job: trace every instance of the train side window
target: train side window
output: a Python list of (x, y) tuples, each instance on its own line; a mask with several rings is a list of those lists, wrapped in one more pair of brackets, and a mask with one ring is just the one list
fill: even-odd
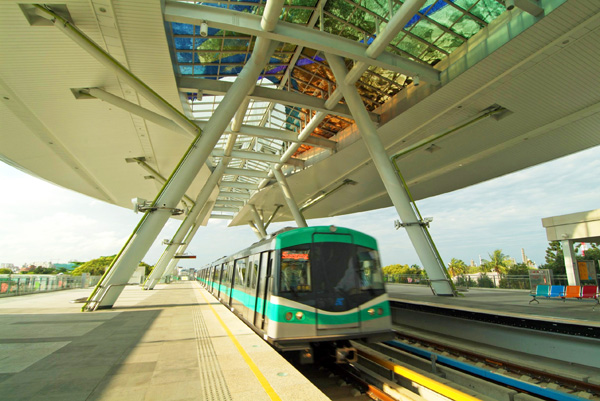
[(245, 281), (247, 270), (247, 266), (248, 258), (242, 258), (244, 259), (240, 259), (236, 260), (235, 265), (236, 269), (235, 280), (235, 285), (236, 287), (241, 286), (245, 286)]
[(250, 257), (250, 264), (249, 268), (250, 272), (249, 287), (253, 289), (255, 289), (257, 284), (257, 280), (260, 254), (258, 254)]
[(359, 265), (360, 281), (360, 286), (361, 290), (384, 289), (383, 281), (379, 264), (379, 259), (378, 252), (375, 250), (359, 246), (357, 248), (357, 256)]
[(291, 292), (295, 293), (300, 292), (308, 292), (312, 291), (310, 264), (310, 249), (295, 249), (291, 248), (281, 250), (281, 268), (280, 291), (283, 292)]

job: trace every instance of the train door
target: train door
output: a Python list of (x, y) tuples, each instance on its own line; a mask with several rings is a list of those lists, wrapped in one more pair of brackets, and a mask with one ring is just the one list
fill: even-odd
[(360, 292), (356, 251), (351, 234), (334, 234), (314, 233), (310, 259), (313, 278), (317, 311), (317, 330), (326, 330), (360, 328), (360, 307), (362, 299)]
[(249, 256), (248, 263), (246, 293), (245, 311), (244, 316), (247, 321), (251, 323), (255, 322), (254, 321), (254, 317), (256, 304), (256, 286), (258, 278), (258, 271), (260, 258), (259, 254)]
[[(257, 256), (258, 258), (257, 262), (256, 277), (251, 288), (251, 292), (255, 299), (254, 306), (254, 313), (251, 320), (254, 326), (261, 327), (263, 308), (264, 285), (266, 274), (266, 269), (268, 262), (268, 252), (264, 252)], [(261, 288), (261, 283), (262, 285), (262, 291)]]
[(222, 265), (218, 265), (215, 267), (214, 276), (215, 294), (217, 298), (220, 298), (220, 288), (222, 273), (222, 266), (224, 265), (220, 264)]
[(270, 298), (270, 288), (272, 280), (272, 273), (274, 252), (272, 251), (261, 253), (261, 260), (257, 302), (257, 312), (255, 318), (255, 326), (256, 326), (266, 332), (268, 325), (268, 305)]

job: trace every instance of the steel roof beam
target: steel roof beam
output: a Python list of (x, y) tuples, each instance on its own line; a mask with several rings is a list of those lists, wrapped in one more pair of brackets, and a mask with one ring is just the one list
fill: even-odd
[(258, 189), (258, 184), (248, 183), (239, 182), (235, 181), (222, 181), (220, 185), (221, 188), (235, 188), (239, 189), (256, 190)]
[(225, 170), (224, 175), (232, 175), (250, 177), (265, 178), (269, 175), (267, 171), (263, 171), (247, 169), (232, 168), (228, 168), (226, 169)]
[(224, 199), (218, 199), (221, 198), (225, 198), (244, 199), (249, 199), (251, 194), (247, 193), (230, 192), (224, 191), (220, 191), (218, 195), (217, 201), (227, 201)]
[(228, 207), (241, 207), (245, 205), (245, 202), (241, 201), (227, 200), (217, 200), (215, 204), (215, 206)]
[[(279, 155), (269, 154), (256, 152), (235, 150), (231, 152), (231, 157), (234, 158), (254, 160), (273, 163), (279, 163), (281, 156)], [(290, 158), (282, 164), (292, 165), (303, 168), (304, 166), (304, 160)], [(215, 149), (211, 152), (213, 157), (223, 157), (224, 153), (223, 149)]]
[[(345, 117), (352, 118), (350, 111), (346, 105), (336, 104), (330, 109), (325, 106), (326, 101), (316, 97), (299, 93), (264, 87), (256, 86), (253, 93), (248, 96), (254, 100), (261, 101), (272, 102), (280, 104), (305, 108)], [(233, 84), (232, 82), (185, 76), (178, 78), (178, 86), (182, 91), (197, 92), (202, 91), (204, 95), (215, 95), (220, 96), (225, 94)], [(378, 122), (378, 115), (374, 113), (370, 113), (370, 117), (374, 122)]]
[(261, 17), (245, 13), (213, 7), (167, 1), (165, 6), (164, 17), (166, 21), (198, 25), (203, 21), (207, 21), (211, 27), (294, 44), (302, 46), (373, 65), (410, 76), (418, 75), (424, 82), (439, 83), (439, 72), (432, 67), (386, 52), (374, 58), (370, 58), (367, 52), (368, 45), (331, 34), (296, 24), (280, 21), (272, 32), (263, 31), (260, 26)]
[[(322, 148), (331, 149), (335, 149), (338, 144), (334, 141), (323, 138), (314, 136), (310, 136), (302, 142), (298, 139), (298, 134), (292, 131), (246, 125), (242, 125), (236, 134), (248, 136), (265, 138), (276, 139), (288, 142), (302, 143)], [(196, 120), (197, 125), (202, 128), (207, 124), (207, 121), (200, 121)], [(232, 132), (229, 127), (225, 132), (227, 134)]]

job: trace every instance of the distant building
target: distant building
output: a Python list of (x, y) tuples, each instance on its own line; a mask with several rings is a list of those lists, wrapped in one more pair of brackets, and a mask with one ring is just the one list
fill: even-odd
[(58, 269), (63, 268), (67, 270), (67, 271), (71, 271), (75, 269), (77, 266), (77, 264), (75, 263), (57, 263), (53, 265), (54, 268), (58, 270)]

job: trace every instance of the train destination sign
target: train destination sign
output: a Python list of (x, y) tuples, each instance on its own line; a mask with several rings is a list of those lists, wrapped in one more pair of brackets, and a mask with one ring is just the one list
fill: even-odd
[(308, 260), (309, 256), (308, 251), (303, 252), (291, 251), (282, 251), (282, 259), (301, 260)]

